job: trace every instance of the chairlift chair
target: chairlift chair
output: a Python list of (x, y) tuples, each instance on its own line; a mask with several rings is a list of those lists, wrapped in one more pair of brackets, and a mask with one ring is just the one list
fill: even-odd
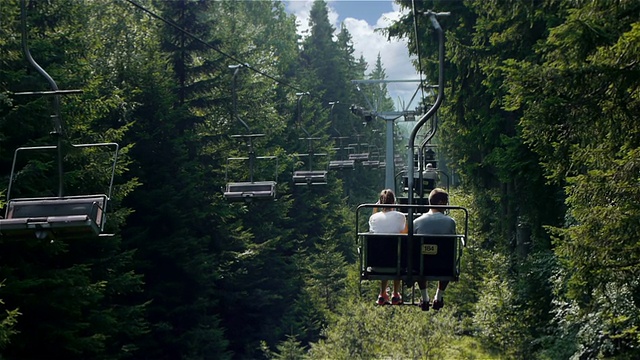
[(320, 171), (316, 170), (308, 171), (302, 170), (304, 171), (295, 171), (293, 176), (293, 180), (295, 185), (327, 185), (327, 171)]
[(351, 169), (351, 170), (355, 169), (355, 160), (350, 159), (352, 160), (331, 160), (329, 164), (329, 169), (332, 170), (338, 170)]
[(19, 152), (57, 150), (59, 146), (48, 146), (22, 147), (15, 150), (7, 194), (8, 201), (4, 219), (0, 219), (0, 237), (13, 238), (21, 238), (25, 236), (35, 236), (40, 239), (51, 238), (72, 238), (102, 236), (112, 236), (104, 233), (108, 203), (109, 203), (112, 191), (119, 146), (115, 143), (96, 143), (94, 144), (82, 144), (72, 145), (76, 148), (103, 147), (113, 148), (113, 161), (111, 167), (111, 176), (107, 193), (86, 195), (46, 197), (20, 198), (12, 198), (12, 186), (16, 180), (16, 164)]
[(359, 162), (364, 161), (368, 161), (369, 159), (369, 152), (361, 151), (361, 147), (364, 146), (364, 147), (368, 147), (368, 143), (360, 143), (359, 141), (360, 135), (356, 135), (358, 142), (353, 144), (349, 144), (349, 147), (354, 151), (348, 155), (348, 156), (350, 160), (354, 160)]
[[(361, 161), (368, 161), (369, 159), (369, 155), (371, 155), (367, 152), (355, 152), (349, 154), (348, 157), (350, 160)], [(353, 149), (358, 149), (358, 144), (349, 144), (349, 146)]]
[[(51, 87), (51, 91), (36, 91), (17, 93), (13, 95), (36, 95), (53, 96), (53, 110), (52, 119), (55, 127), (51, 133), (57, 139), (57, 145), (51, 146), (43, 146), (21, 147), (15, 150), (12, 165), (7, 192), (7, 205), (4, 218), (0, 219), (0, 238), (21, 238), (34, 235), (39, 239), (52, 238), (62, 238), (96, 236), (108, 236), (104, 231), (106, 220), (106, 214), (112, 191), (119, 146), (115, 143), (71, 144), (72, 148), (113, 148), (113, 159), (107, 194), (99, 194), (72, 196), (64, 196), (63, 143), (62, 124), (60, 120), (60, 96), (68, 94), (81, 93), (81, 90), (60, 90), (55, 81), (32, 57), (28, 47), (26, 1), (22, 0), (20, 4), (21, 8), (21, 26), (23, 51), (26, 59), (31, 66), (46, 79)], [(37, 152), (56, 150), (58, 177), (58, 196), (21, 198), (12, 198), (13, 183), (18, 179), (16, 165), (20, 152)]]
[[(407, 284), (412, 284), (416, 281), (459, 281), (463, 248), (468, 244), (468, 212), (466, 208), (458, 206), (399, 205), (361, 204), (356, 208), (356, 239), (359, 261), (360, 282), (368, 280), (400, 280)], [(365, 212), (369, 214), (372, 209), (381, 207), (395, 207), (405, 211), (410, 208), (415, 212), (426, 212), (430, 208), (438, 208), (444, 210), (461, 212), (464, 219), (462, 223), (463, 231), (456, 234), (398, 234), (372, 233), (361, 230), (359, 226), (361, 213)]]
[[(254, 139), (265, 136), (265, 134), (253, 134), (248, 124), (238, 115), (237, 106), (237, 76), (242, 68), (247, 66), (239, 63), (238, 65), (230, 65), (229, 68), (233, 70), (232, 83), (232, 117), (243, 125), (247, 132), (246, 134), (234, 135), (230, 138), (243, 139), (247, 142), (249, 157), (231, 157), (227, 159), (227, 165), (225, 171), (225, 176), (226, 186), (223, 195), (225, 199), (231, 202), (237, 202), (242, 201), (249, 202), (253, 200), (271, 200), (276, 198), (277, 173), (278, 169), (277, 157), (273, 156), (256, 156), (253, 144)], [(271, 160), (275, 159), (276, 163), (275, 168), (274, 181), (254, 181), (255, 161), (259, 159), (266, 159)], [(232, 182), (228, 181), (229, 170), (231, 161), (249, 161), (249, 177), (248, 181)]]
[(303, 96), (309, 93), (297, 93), (297, 122), (307, 137), (299, 138), (299, 140), (306, 140), (308, 152), (307, 154), (296, 154), (298, 158), (306, 157), (308, 169), (306, 170), (295, 170), (295, 168), (292, 176), (294, 185), (327, 185), (327, 170), (324, 169), (320, 170), (315, 170), (313, 161), (315, 157), (323, 157), (328, 155), (325, 153), (314, 153), (313, 141), (318, 141), (324, 139), (320, 137), (312, 137), (310, 133), (305, 128), (302, 123), (301, 118), (302, 109), (301, 102)]
[[(351, 170), (355, 169), (355, 159), (336, 159), (329, 162), (329, 170), (338, 170), (351, 169)], [(338, 147), (333, 148), (336, 152), (336, 154), (340, 154), (345, 151), (349, 152), (355, 148), (348, 146), (342, 147), (342, 139), (348, 139), (348, 137), (339, 136), (335, 138), (339, 143)]]
[[(367, 160), (362, 161), (362, 165), (368, 168), (375, 169), (379, 168), (380, 166), (380, 156), (381, 156), (375, 145), (371, 145), (370, 144), (369, 149), (370, 158)], [(376, 149), (372, 151), (372, 148)]]
[(322, 140), (322, 138), (316, 137), (306, 137), (299, 140), (307, 140), (309, 143), (308, 149), (310, 153), (304, 154), (296, 154), (296, 156), (300, 158), (305, 157), (309, 160), (307, 160), (308, 170), (296, 170), (293, 174), (293, 181), (295, 185), (327, 185), (327, 170), (313, 170), (313, 159), (316, 157), (326, 157), (327, 153), (314, 153), (312, 144), (312, 141)]
[[(244, 135), (232, 135), (231, 138), (243, 138), (248, 140), (250, 150), (248, 157), (231, 157), (227, 159), (227, 165), (225, 171), (226, 188), (223, 194), (226, 199), (231, 202), (235, 202), (242, 201), (249, 202), (253, 200), (271, 200), (276, 198), (276, 189), (277, 181), (254, 181), (255, 160), (264, 159), (276, 161), (274, 179), (277, 179), (277, 156), (255, 156), (253, 149), (252, 140), (257, 137), (261, 137), (265, 134), (246, 134)], [(249, 181), (228, 182), (230, 163), (233, 161), (249, 161)]]
[(244, 201), (248, 202), (252, 200), (270, 200), (275, 198), (276, 194), (276, 187), (277, 183), (274, 181), (255, 181), (253, 182), (235, 182), (227, 183), (224, 193), (224, 197), (229, 201)]
[[(293, 172), (293, 181), (295, 185), (327, 185), (327, 170), (298, 170)], [(322, 156), (327, 154), (296, 154), (296, 156), (301, 157)]]

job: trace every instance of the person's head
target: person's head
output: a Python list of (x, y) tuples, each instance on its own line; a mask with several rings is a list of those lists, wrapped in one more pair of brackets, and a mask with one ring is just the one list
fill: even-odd
[(379, 199), (379, 203), (382, 204), (395, 204), (395, 196), (394, 192), (390, 189), (385, 189), (381, 191)]
[(429, 197), (429, 204), (432, 205), (447, 205), (448, 203), (448, 194), (444, 189), (440, 188), (435, 188), (430, 192)]

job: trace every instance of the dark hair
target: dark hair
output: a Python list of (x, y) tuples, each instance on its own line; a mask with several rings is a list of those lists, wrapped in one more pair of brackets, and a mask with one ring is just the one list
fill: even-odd
[(395, 196), (394, 192), (390, 189), (386, 189), (381, 191), (379, 201), (380, 204), (395, 204)]
[(448, 194), (444, 189), (440, 188), (435, 188), (430, 192), (429, 197), (429, 204), (432, 205), (447, 205), (448, 203)]

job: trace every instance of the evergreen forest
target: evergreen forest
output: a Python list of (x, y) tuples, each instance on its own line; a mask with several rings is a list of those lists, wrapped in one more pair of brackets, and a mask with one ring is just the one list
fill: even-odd
[[(375, 306), (378, 282), (360, 281), (355, 210), (359, 203), (375, 203), (385, 183), (385, 169), (366, 167), (328, 172), (326, 185), (296, 185), (291, 181), (295, 170), (326, 167), (330, 159), (344, 158), (348, 143), (384, 158), (386, 122), (352, 112), (351, 104), (366, 106), (363, 96), (374, 98), (378, 111), (397, 111), (384, 83), (357, 88), (350, 80), (387, 79), (387, 70), (380, 59), (371, 64), (355, 51), (349, 30), (331, 24), (326, 0), (314, 0), (306, 35), (297, 34), (296, 20), (281, 1), (187, 0), (0, 0), (0, 217), (11, 199), (106, 193), (113, 176), (103, 236), (82, 238), (0, 237), (0, 359), (640, 359), (640, 0), (395, 0), (406, 15), (380, 31), (391, 40), (406, 39), (414, 67), (425, 75), (425, 88), (439, 78), (438, 37), (425, 11), (450, 12), (438, 18), (445, 35), (444, 100), (437, 113), (437, 161), (451, 180), (450, 203), (469, 209), (469, 235), (462, 259), (460, 280), (447, 288), (444, 309), (425, 312), (414, 306)], [(229, 201), (224, 195), (226, 184), (253, 178), (277, 183), (275, 200)], [(56, 151), (20, 152), (12, 169), (15, 149), (57, 145), (64, 163), (62, 182)], [(407, 159), (406, 128), (395, 126), (395, 155)], [(52, 84), (27, 59), (25, 48), (66, 94), (51, 96)], [(118, 143), (116, 166), (111, 152), (71, 144)], [(427, 109), (434, 100), (426, 95), (420, 108)]]

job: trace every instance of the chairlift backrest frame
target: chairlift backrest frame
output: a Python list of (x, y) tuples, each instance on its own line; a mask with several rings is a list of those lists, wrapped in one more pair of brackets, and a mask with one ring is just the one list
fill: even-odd
[[(251, 157), (229, 157), (226, 164), (225, 169), (225, 182), (228, 183), (229, 181), (229, 175), (228, 175), (231, 162), (234, 161), (244, 161), (251, 160)], [(278, 164), (278, 157), (271, 155), (269, 156), (254, 156), (253, 159), (260, 160), (275, 160), (274, 175), (274, 182), (277, 182)], [(253, 178), (255, 174), (254, 169), (250, 169), (249, 179), (245, 181), (240, 181), (236, 183), (239, 183), (243, 182), (252, 183), (256, 182)]]
[[(338, 140), (338, 147), (334, 148), (336, 152), (338, 159), (330, 160), (329, 163), (329, 170), (341, 170), (348, 169), (355, 170), (355, 160), (349, 158), (349, 151), (355, 148), (348, 146), (343, 146), (342, 141), (350, 137), (338, 136), (333, 138), (334, 140)], [(340, 155), (346, 150), (347, 154), (347, 159)]]
[[(247, 134), (243, 135), (232, 135), (231, 138), (243, 138), (248, 140), (249, 148), (249, 157), (231, 157), (227, 158), (227, 163), (225, 167), (225, 188), (222, 195), (230, 202), (244, 201), (247, 202), (254, 200), (272, 200), (276, 198), (276, 192), (278, 168), (278, 156), (256, 156), (253, 147), (253, 139), (264, 136), (264, 134)], [(254, 181), (255, 169), (255, 160), (262, 160), (260, 159), (275, 160), (274, 177), (274, 181)], [(249, 179), (245, 181), (229, 182), (229, 169), (232, 161), (246, 161), (249, 160)]]
[(319, 170), (313, 168), (313, 157), (326, 157), (327, 153), (315, 153), (313, 149), (313, 141), (322, 140), (324, 139), (320, 137), (310, 137), (308, 132), (303, 129), (308, 137), (299, 138), (299, 140), (308, 140), (308, 153), (300, 154), (294, 154), (294, 156), (299, 158), (306, 157), (308, 158), (307, 165), (308, 169), (304, 170), (295, 170), (295, 162), (292, 178), (294, 185), (327, 185), (327, 174), (328, 172), (326, 168)]

